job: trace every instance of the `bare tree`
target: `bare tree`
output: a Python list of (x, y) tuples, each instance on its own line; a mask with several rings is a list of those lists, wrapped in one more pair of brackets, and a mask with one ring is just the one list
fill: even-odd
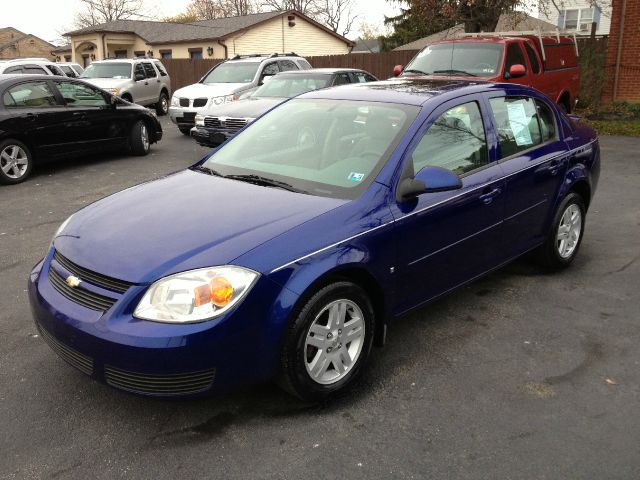
[(319, 0), (319, 10), (316, 17), (320, 22), (324, 24), (333, 31), (344, 36), (350, 32), (358, 15), (353, 12), (354, 4), (354, 0)]
[(82, 28), (112, 21), (127, 19), (144, 17), (144, 0), (80, 0), (84, 10), (77, 12), (74, 23), (77, 28)]
[(271, 10), (280, 11), (295, 10), (313, 18), (318, 12), (319, 6), (319, 0), (263, 0), (262, 6)]
[(165, 21), (172, 21), (180, 23), (186, 23), (191, 21), (204, 20), (210, 20), (220, 18), (246, 15), (260, 11), (260, 4), (255, 0), (192, 0), (187, 6), (185, 12), (179, 14), (172, 17), (167, 17)]

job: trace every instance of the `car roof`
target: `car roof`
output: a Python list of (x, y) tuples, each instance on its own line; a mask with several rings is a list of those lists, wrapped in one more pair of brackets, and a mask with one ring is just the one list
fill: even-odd
[(304, 58), (297, 56), (292, 56), (280, 55), (276, 56), (266, 55), (254, 55), (237, 59), (231, 58), (224, 62), (232, 62), (261, 63), (268, 60), (298, 60)]
[[(342, 85), (338, 87), (312, 91), (302, 94), (299, 98), (307, 98), (353, 100), (394, 103), (421, 106), (432, 98), (449, 93), (455, 92), (457, 97), (489, 90), (497, 84), (483, 81), (472, 81), (443, 78), (424, 78), (401, 78), (383, 81)], [(499, 86), (506, 87), (505, 83)], [(521, 84), (516, 87), (523, 87)]]
[(279, 75), (293, 74), (293, 75), (316, 74), (332, 74), (340, 72), (358, 72), (369, 73), (363, 70), (351, 68), (311, 68), (313, 69), (299, 70), (290, 70), (282, 72), (279, 72), (278, 76)]
[(0, 74), (0, 86), (4, 84), (12, 82), (18, 79), (22, 81), (37, 80), (42, 80), (61, 81), (59, 80), (75, 81), (82, 80), (77, 78), (72, 78), (64, 76), (54, 76), (43, 74), (15, 74), (11, 73), (9, 74)]

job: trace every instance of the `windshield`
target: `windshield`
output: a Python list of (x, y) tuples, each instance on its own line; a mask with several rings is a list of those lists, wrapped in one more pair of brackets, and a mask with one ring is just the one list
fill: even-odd
[(306, 75), (297, 74), (293, 75), (278, 75), (273, 77), (266, 83), (255, 91), (253, 97), (271, 97), (288, 98), (296, 96), (306, 92), (327, 87), (331, 79), (331, 75)]
[(221, 147), (202, 165), (223, 175), (254, 175), (283, 182), (294, 188), (314, 195), (348, 199), (357, 198), (373, 181), (419, 112), (419, 107), (397, 104), (321, 99), (294, 99), (273, 110), (252, 124)]
[(231, 62), (226, 62), (218, 65), (208, 74), (203, 78), (202, 83), (208, 84), (217, 83), (251, 83), (253, 80), (260, 64), (259, 62), (239, 62), (235, 63)]
[(84, 71), (81, 76), (81, 78), (102, 78), (125, 79), (131, 79), (131, 64), (125, 63), (91, 63)]
[[(503, 48), (503, 44), (460, 42), (451, 42), (449, 43), (435, 44), (425, 48), (406, 66), (405, 70), (416, 70), (428, 74), (433, 74), (438, 71), (444, 71), (439, 74), (449, 71), (459, 71), (482, 77), (493, 77), (499, 71)], [(454, 72), (449, 73), (455, 76)]]

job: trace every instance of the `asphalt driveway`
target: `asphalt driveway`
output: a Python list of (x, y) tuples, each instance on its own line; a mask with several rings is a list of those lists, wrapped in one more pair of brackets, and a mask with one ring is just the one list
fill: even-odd
[(353, 392), (326, 405), (304, 405), (268, 384), (229, 395), (191, 401), (159, 401), (132, 396), (93, 382), (58, 358), (36, 333), (26, 298), (26, 280), (31, 267), (43, 256), (58, 225), (78, 208), (115, 191), (187, 166), (206, 152), (164, 120), (165, 138), (148, 157), (109, 157), (73, 160), (39, 169), (28, 182), (0, 190), (0, 478), (140, 478), (309, 479), (313, 478), (636, 479), (640, 477), (640, 156), (640, 138), (602, 137), (602, 177), (590, 210), (582, 250), (570, 270), (547, 276), (524, 261), (517, 262), (392, 324), (386, 348), (374, 350), (370, 367)]

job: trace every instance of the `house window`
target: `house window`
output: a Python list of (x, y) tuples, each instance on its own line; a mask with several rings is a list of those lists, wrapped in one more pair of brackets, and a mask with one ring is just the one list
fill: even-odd
[(203, 59), (203, 57), (202, 48), (189, 48), (188, 50), (191, 59)]
[(567, 30), (574, 30), (582, 32), (590, 32), (592, 22), (598, 22), (593, 8), (584, 8), (582, 9), (571, 9), (562, 11), (560, 18), (564, 22), (559, 22), (559, 26)]
[(72, 56), (70, 55), (65, 55), (64, 58), (66, 62), (71, 62), (72, 60)]
[(128, 58), (127, 57), (127, 50), (115, 50), (114, 52), (115, 58), (124, 59)]
[(146, 55), (144, 51), (134, 51), (134, 56), (139, 58), (142, 57), (144, 58)]
[(170, 49), (161, 49), (159, 50), (161, 58), (162, 59), (171, 59), (172, 57), (172, 50)]

